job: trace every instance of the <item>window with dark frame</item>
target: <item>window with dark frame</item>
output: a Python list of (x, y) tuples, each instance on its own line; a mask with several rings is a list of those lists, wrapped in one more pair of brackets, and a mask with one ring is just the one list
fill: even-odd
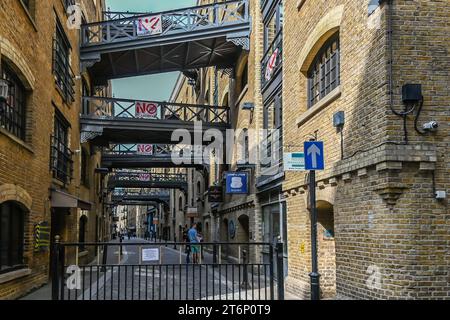
[(283, 149), (282, 144), (283, 140), (282, 133), (282, 98), (281, 94), (277, 94), (271, 102), (266, 105), (264, 109), (264, 116), (263, 121), (264, 129), (267, 130), (267, 136), (263, 142), (263, 147), (262, 151), (266, 153), (261, 156), (271, 158), (272, 162), (275, 160), (278, 163), (267, 163), (262, 165), (264, 167), (272, 167), (275, 165), (281, 165), (283, 160)]
[(23, 255), (24, 247), (24, 228), (25, 212), (18, 204), (12, 201), (8, 201), (0, 204), (0, 274), (12, 271), (23, 267), (24, 263)]
[(74, 94), (75, 96), (74, 84), (75, 86), (74, 77), (75, 77), (70, 65), (70, 53), (71, 47), (68, 39), (64, 32), (63, 28), (60, 22), (57, 19), (53, 51), (53, 72), (55, 76), (55, 81), (58, 87), (61, 91), (64, 98), (65, 102), (70, 103), (75, 101)]
[(25, 140), (26, 126), (26, 92), (25, 88), (15, 73), (10, 69), (6, 63), (2, 61), (2, 73), (0, 78), (7, 80), (9, 87), (7, 100), (3, 102), (0, 101), (0, 127), (22, 140)]
[(280, 0), (270, 18), (264, 25), (264, 51), (268, 50), (275, 39), (277, 37), (278, 33), (282, 31), (284, 20), (284, 12), (283, 1)]
[(68, 183), (72, 177), (73, 164), (72, 157), (72, 152), (68, 146), (68, 136), (69, 124), (59, 111), (56, 110), (54, 122), (54, 134), (52, 137), (52, 144), (51, 151), (52, 149), (51, 157), (53, 177), (65, 183)]
[(308, 108), (313, 106), (340, 85), (340, 51), (339, 32), (326, 42), (315, 58), (308, 73)]

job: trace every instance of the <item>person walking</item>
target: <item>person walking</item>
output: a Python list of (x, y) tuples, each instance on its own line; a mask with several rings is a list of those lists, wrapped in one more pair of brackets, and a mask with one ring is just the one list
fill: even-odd
[(194, 223), (191, 228), (188, 232), (188, 236), (190, 244), (192, 255), (194, 265), (199, 263), (199, 250), (200, 252), (199, 244), (199, 240), (197, 230), (197, 225), (198, 224)]
[(186, 264), (189, 264), (190, 262), (190, 260), (191, 248), (189, 244), (190, 242), (188, 236), (188, 231), (187, 227), (188, 226), (184, 227), (182, 232), (183, 242), (186, 243), (185, 249), (186, 257)]

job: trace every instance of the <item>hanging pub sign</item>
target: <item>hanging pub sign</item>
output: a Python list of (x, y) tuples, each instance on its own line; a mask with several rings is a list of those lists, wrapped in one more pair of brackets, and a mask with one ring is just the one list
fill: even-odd
[(271, 78), (274, 70), (275, 69), (279, 51), (278, 47), (273, 53), (270, 58), (267, 64), (266, 69), (265, 77), (268, 82)]
[(154, 146), (149, 144), (140, 144), (138, 145), (137, 146), (137, 154), (140, 155), (153, 155)]
[(137, 36), (157, 35), (162, 33), (162, 16), (160, 15), (155, 16), (140, 17), (136, 22), (137, 32)]
[(210, 186), (208, 190), (208, 201), (211, 203), (222, 203), (223, 201), (223, 188), (220, 186)]
[(34, 230), (34, 236), (35, 240), (34, 251), (37, 252), (45, 252), (49, 250), (50, 244), (50, 227), (48, 222), (39, 222), (41, 223), (35, 225)]
[(248, 172), (229, 172), (225, 174), (226, 176), (226, 193), (229, 194), (248, 194)]
[(159, 107), (157, 103), (148, 102), (136, 101), (135, 104), (135, 114), (136, 118), (153, 119), (158, 119), (158, 111)]

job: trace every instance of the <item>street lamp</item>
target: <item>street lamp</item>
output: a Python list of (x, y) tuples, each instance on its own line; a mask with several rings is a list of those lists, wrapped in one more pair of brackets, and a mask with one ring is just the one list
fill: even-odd
[(8, 80), (0, 78), (0, 101), (3, 102), (7, 100), (8, 96), (9, 88), (9, 84)]

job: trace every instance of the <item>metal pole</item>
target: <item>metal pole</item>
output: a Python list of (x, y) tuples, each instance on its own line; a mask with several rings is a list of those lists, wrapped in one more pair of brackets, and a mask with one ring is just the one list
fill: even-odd
[(284, 300), (284, 271), (283, 242), (278, 242), (276, 247), (277, 261), (277, 271), (278, 291), (278, 300)]
[(318, 272), (317, 242), (317, 220), (316, 197), (316, 181), (315, 172), (313, 169), (310, 173), (310, 182), (309, 186), (310, 198), (310, 206), (311, 228), (311, 247), (312, 271), (309, 276), (310, 276), (311, 286), (311, 300), (320, 300), (320, 275)]
[(55, 235), (55, 241), (53, 246), (52, 263), (52, 300), (59, 300), (59, 265), (58, 267), (59, 261), (59, 260), (60, 238), (61, 237), (57, 235), (56, 237)]

